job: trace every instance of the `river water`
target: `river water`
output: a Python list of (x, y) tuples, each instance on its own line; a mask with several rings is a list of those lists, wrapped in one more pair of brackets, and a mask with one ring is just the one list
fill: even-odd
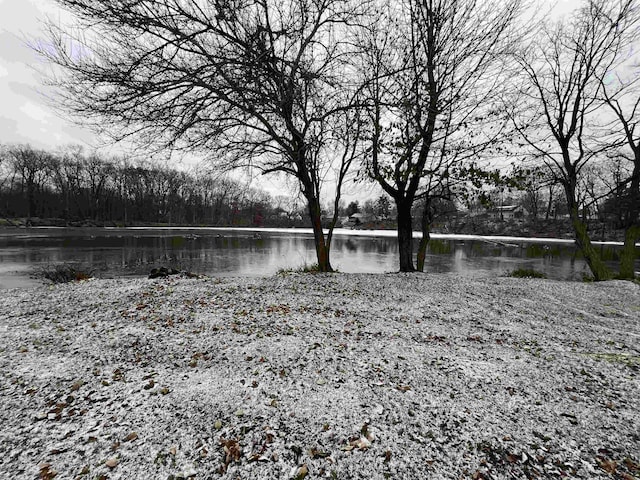
[[(211, 275), (261, 276), (275, 274), (280, 269), (315, 263), (314, 243), (310, 230), (292, 229), (158, 228), (141, 228), (97, 228), (75, 229), (51, 228), (9, 229), (0, 231), (0, 288), (22, 287), (37, 284), (31, 275), (34, 269), (58, 263), (77, 263), (90, 266), (97, 277), (138, 276), (147, 275), (153, 267), (164, 266)], [(455, 272), (465, 275), (490, 272), (500, 276), (520, 267), (531, 268), (546, 273), (549, 278), (565, 280), (580, 280), (590, 272), (570, 239), (523, 239), (508, 237), (484, 237), (465, 235), (433, 235), (431, 241), (425, 270), (432, 272)], [(398, 250), (394, 231), (336, 230), (331, 252), (332, 265), (342, 272), (380, 273), (398, 271)], [(602, 253), (612, 266), (616, 265), (621, 246), (614, 244), (599, 244)], [(636, 260), (636, 269), (640, 271), (640, 261)]]

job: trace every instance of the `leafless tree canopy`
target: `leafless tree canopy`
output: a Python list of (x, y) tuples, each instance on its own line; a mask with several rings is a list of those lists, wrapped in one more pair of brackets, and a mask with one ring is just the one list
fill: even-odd
[[(604, 158), (621, 143), (620, 135), (608, 135), (607, 141), (602, 141), (602, 127), (607, 114), (603, 109), (602, 97), (608, 95), (604, 80), (615, 74), (621, 55), (638, 35), (639, 10), (636, 0), (588, 0), (583, 3), (570, 20), (543, 24), (537, 39), (524, 46), (517, 58), (524, 77), (518, 104), (513, 107), (514, 126), (520, 133), (533, 156), (539, 158), (564, 189), (577, 241), (596, 279), (608, 278), (610, 274), (591, 244), (586, 225), (580, 217), (580, 185), (587, 171), (586, 167), (595, 160)], [(613, 100), (609, 103), (615, 107)]]
[(264, 168), (287, 169), (280, 163), (283, 155), (296, 156), (297, 140), (307, 139), (311, 149), (324, 140), (323, 122), (349, 100), (348, 83), (343, 66), (348, 44), (338, 38), (346, 31), (345, 23), (357, 15), (357, 9), (347, 1), (248, 1), (154, 0), (103, 2), (96, 0), (59, 0), (80, 18), (86, 34), (72, 36), (52, 25), (53, 51), (41, 43), (40, 50), (68, 73), (56, 80), (65, 87), (64, 107), (102, 124), (106, 119), (124, 135), (136, 133), (155, 145), (160, 139), (163, 146), (180, 146), (191, 149), (214, 149), (254, 157), (263, 153), (270, 154)]
[(462, 167), (462, 161), (472, 159), (495, 141), (499, 126), (498, 100), (506, 78), (505, 66), (514, 46), (516, 22), (524, 3), (519, 0), (478, 2), (473, 0), (448, 1), (440, 0), (405, 0), (398, 2), (384, 2), (379, 7), (379, 20), (363, 33), (362, 43), (368, 53), (363, 62), (362, 73), (366, 78), (370, 102), (371, 142), (370, 174), (395, 201), (398, 207), (398, 231), (401, 253), (401, 270), (413, 270), (410, 209), (414, 201), (423, 197), (427, 199), (445, 195), (453, 185), (456, 171)]
[(205, 152), (222, 167), (252, 166), (264, 172), (283, 172), (296, 178), (307, 201), (316, 239), (321, 269), (331, 269), (321, 228), (319, 200), (322, 181), (332, 169), (334, 152), (338, 151), (338, 180), (342, 181), (356, 153), (351, 133), (341, 136), (341, 128), (354, 101), (357, 85), (350, 74), (347, 61), (353, 49), (349, 31), (361, 18), (364, 4), (350, 0), (153, 0), (104, 2), (97, 0), (57, 0), (60, 4), (75, 13), (87, 35), (70, 35), (62, 29), (51, 26), (52, 48), (42, 43), (38, 49), (66, 73), (53, 81), (64, 86), (63, 106), (72, 112), (119, 129), (118, 138), (134, 135), (152, 145)]

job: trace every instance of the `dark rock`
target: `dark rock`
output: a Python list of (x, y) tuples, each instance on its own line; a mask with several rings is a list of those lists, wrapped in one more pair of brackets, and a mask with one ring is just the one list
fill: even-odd
[(180, 273), (181, 272), (173, 268), (161, 267), (160, 268), (156, 268), (152, 269), (148, 277), (150, 279), (160, 278), (164, 278), (171, 275), (175, 275)]

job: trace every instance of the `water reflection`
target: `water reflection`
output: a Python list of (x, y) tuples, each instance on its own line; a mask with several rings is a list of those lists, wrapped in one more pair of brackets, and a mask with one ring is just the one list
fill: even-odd
[[(293, 232), (281, 233), (263, 232), (258, 236), (250, 232), (201, 231), (197, 235), (167, 230), (106, 230), (94, 229), (85, 231), (71, 230), (52, 230), (31, 234), (17, 233), (0, 235), (0, 286), (7, 283), (7, 277), (24, 274), (35, 266), (52, 263), (79, 262), (94, 265), (99, 276), (146, 275), (154, 266), (167, 266), (211, 275), (232, 274), (246, 276), (274, 274), (278, 269), (315, 263), (315, 253), (312, 235)], [(589, 272), (587, 266), (572, 244), (550, 244), (504, 243), (483, 241), (431, 239), (425, 269), (434, 272), (455, 272), (466, 275), (489, 271), (499, 275), (520, 267), (531, 268), (545, 272), (550, 278), (579, 280)], [(354, 237), (335, 235), (332, 246), (332, 264), (342, 272), (370, 272), (374, 273), (397, 271), (398, 250), (395, 238), (381, 237)], [(601, 246), (603, 257), (613, 265), (619, 260), (619, 247)]]

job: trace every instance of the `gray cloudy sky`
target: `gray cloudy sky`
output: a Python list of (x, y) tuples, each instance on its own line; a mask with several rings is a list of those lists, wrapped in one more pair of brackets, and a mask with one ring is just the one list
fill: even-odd
[(47, 102), (47, 94), (51, 92), (43, 83), (37, 71), (40, 60), (25, 44), (25, 38), (43, 37), (41, 22), (46, 15), (62, 19), (60, 10), (52, 0), (0, 0), (0, 143), (28, 143), (43, 148), (52, 148), (71, 143), (87, 144), (94, 141), (91, 133), (75, 126), (59, 117)]

